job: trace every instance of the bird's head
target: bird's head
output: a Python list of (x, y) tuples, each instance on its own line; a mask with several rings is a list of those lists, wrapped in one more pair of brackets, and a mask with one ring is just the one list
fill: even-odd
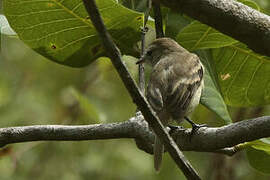
[(163, 57), (167, 55), (172, 52), (186, 52), (186, 50), (177, 43), (177, 42), (170, 38), (160, 38), (155, 40), (149, 45), (144, 54), (136, 63), (136, 64), (147, 63), (153, 66)]

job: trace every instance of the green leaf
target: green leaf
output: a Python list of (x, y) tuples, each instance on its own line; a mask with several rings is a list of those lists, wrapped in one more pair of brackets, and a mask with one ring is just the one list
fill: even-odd
[(217, 76), (214, 68), (211, 64), (211, 56), (205, 51), (198, 51), (198, 53), (203, 64), (205, 68), (204, 79), (204, 85), (205, 85), (203, 90), (200, 102), (205, 106), (214, 112), (220, 117), (224, 120), (225, 123), (228, 124), (232, 122), (230, 115), (227, 109), (227, 107), (224, 101), (222, 96), (219, 91), (218, 85), (216, 80)]
[(262, 139), (253, 141), (245, 143), (245, 145), (253, 148), (259, 150), (264, 151), (270, 155), (270, 140), (266, 138), (264, 138)]
[(82, 111), (82, 112), (86, 114), (88, 118), (90, 118), (92, 123), (101, 123), (98, 111), (97, 110), (94, 105), (90, 103), (89, 98), (88, 100), (85, 96), (75, 89), (71, 87), (67, 90), (69, 90), (71, 95), (78, 101), (80, 107)]
[(167, 17), (165, 21), (166, 25), (165, 32), (165, 36), (170, 38), (175, 39), (179, 32), (191, 22), (191, 19), (180, 14), (170, 10), (167, 14)]
[(247, 148), (246, 152), (249, 163), (253, 168), (261, 172), (268, 174), (270, 174), (270, 165), (269, 167), (270, 161), (270, 154), (265, 152), (265, 151), (260, 150), (250, 147), (248, 148)]
[(216, 68), (218, 73), (218, 79), (222, 94), (225, 101), (228, 105), (241, 107), (254, 106), (265, 105), (270, 103), (270, 58), (255, 53), (245, 47), (245, 45), (239, 43), (239, 44), (234, 45), (223, 48), (213, 50), (213, 58), (216, 64)]
[(228, 36), (227, 36), (208, 26), (199, 22), (200, 21), (193, 21), (192, 23), (187, 26), (177, 35), (176, 39), (182, 46), (191, 51), (201, 49), (218, 48), (231, 45), (237, 42), (237, 41)]
[[(192, 51), (200, 49), (219, 48), (231, 45), (237, 43), (238, 41), (226, 35), (225, 35), (211, 27), (205, 24), (203, 24), (198, 21), (194, 21), (180, 31), (177, 36), (176, 39), (182, 46), (191, 51)], [(240, 2), (257, 10), (260, 10), (259, 6), (254, 2), (249, 0), (239, 0)]]
[[(92, 62), (99, 57), (106, 55), (100, 43), (98, 35), (88, 16), (83, 4), (82, 0), (4, 0), (4, 12), (11, 26), (17, 33), (20, 39), (26, 43), (30, 47), (42, 55), (58, 63), (74, 67), (80, 67), (85, 66)], [(140, 33), (139, 29), (143, 22), (143, 18), (142, 14), (128, 9), (119, 4), (113, 0), (96, 0), (99, 9), (102, 15), (105, 25), (116, 43), (124, 54), (134, 54), (133, 45), (140, 40)]]
[(249, 0), (237, 0), (240, 2), (250, 7), (259, 11), (260, 11), (260, 7), (254, 2)]
[(245, 143), (244, 144), (245, 147), (247, 147), (246, 150), (247, 155), (250, 165), (255, 169), (264, 173), (270, 174), (270, 165), (269, 167), (270, 161), (270, 139), (268, 138), (264, 138), (262, 139), (253, 141)]

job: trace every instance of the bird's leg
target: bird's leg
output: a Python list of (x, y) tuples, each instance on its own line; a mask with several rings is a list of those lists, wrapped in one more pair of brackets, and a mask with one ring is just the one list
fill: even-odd
[(184, 119), (192, 125), (191, 137), (199, 128), (203, 127), (206, 127), (208, 125), (204, 124), (197, 124), (195, 123), (187, 117), (185, 115)]
[(167, 126), (170, 128), (169, 133), (170, 135), (176, 131), (176, 130), (181, 129), (185, 129), (181, 126), (169, 125)]
[(170, 129), (170, 131), (173, 131), (178, 129), (180, 127), (178, 126), (172, 125), (168, 125), (168, 126)]

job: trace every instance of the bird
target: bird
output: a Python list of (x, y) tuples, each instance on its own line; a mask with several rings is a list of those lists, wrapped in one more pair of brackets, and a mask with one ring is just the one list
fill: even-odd
[[(163, 38), (159, 38), (153, 41), (147, 48), (145, 52), (136, 64), (146, 63), (152, 67), (149, 80), (146, 91), (146, 97), (150, 105), (157, 115), (164, 126), (168, 126), (168, 123), (174, 121), (181, 123), (185, 118), (192, 126), (192, 133), (202, 126), (194, 123), (187, 117), (195, 108), (199, 103), (204, 85), (203, 77), (204, 73), (204, 68), (197, 54), (191, 53), (180, 45), (175, 40), (165, 37)], [(155, 136), (154, 149), (154, 167), (156, 171), (160, 170), (162, 162), (162, 157), (164, 150), (164, 146), (156, 134)]]

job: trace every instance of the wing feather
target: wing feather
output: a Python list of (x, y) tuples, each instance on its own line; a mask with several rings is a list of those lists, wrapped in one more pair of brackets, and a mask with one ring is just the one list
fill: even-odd
[[(201, 85), (203, 76), (203, 67), (199, 60), (199, 58), (197, 55), (190, 53), (183, 53), (175, 52), (169, 56), (163, 58), (155, 65), (153, 70), (150, 76), (150, 79), (147, 90), (147, 97), (150, 103), (155, 111), (161, 111), (166, 109), (173, 119), (178, 119), (183, 118), (186, 114), (192, 101), (194, 96), (198, 89)], [(174, 57), (180, 57), (183, 59), (178, 59)]]

